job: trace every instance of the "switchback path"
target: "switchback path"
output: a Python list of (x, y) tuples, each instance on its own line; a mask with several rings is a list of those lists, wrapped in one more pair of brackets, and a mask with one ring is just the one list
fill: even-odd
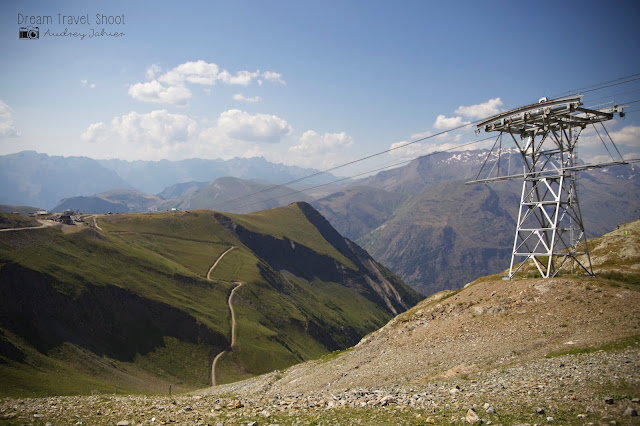
[[(237, 289), (241, 287), (244, 283), (240, 282), (236, 282), (236, 286), (232, 290), (228, 299), (228, 304), (231, 315), (231, 342), (229, 347), (217, 354), (212, 363), (211, 374), (212, 387), (217, 385), (215, 372), (218, 361), (226, 352), (232, 351), (236, 344), (236, 325), (235, 312), (233, 306), (233, 298)], [(209, 270), (207, 274), (207, 279), (210, 280), (210, 274), (226, 254), (235, 248), (233, 245), (219, 256)]]

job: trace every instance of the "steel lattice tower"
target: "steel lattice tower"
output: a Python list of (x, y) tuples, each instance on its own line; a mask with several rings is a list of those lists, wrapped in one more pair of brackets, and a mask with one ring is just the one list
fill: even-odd
[[(606, 109), (595, 110), (582, 107), (582, 95), (551, 100), (543, 98), (539, 102), (499, 114), (479, 123), (477, 132), (483, 129), (487, 132), (499, 132), (498, 138), (487, 158), (497, 158), (497, 172), (495, 164), (486, 178), (479, 178), (487, 163), (483, 167), (474, 183), (523, 178), (523, 184), (508, 279), (512, 278), (530, 259), (544, 278), (554, 277), (568, 261), (572, 272), (577, 265), (589, 274), (593, 275), (582, 216), (578, 200), (576, 174), (578, 170), (626, 163), (618, 151), (620, 161), (587, 166), (579, 164), (577, 157), (577, 144), (580, 133), (588, 126), (610, 120), (616, 112), (623, 114), (616, 105)], [(513, 141), (523, 160), (524, 168), (522, 175), (500, 175), (500, 164), (503, 135)], [(498, 140), (500, 144), (499, 151), (495, 152)]]

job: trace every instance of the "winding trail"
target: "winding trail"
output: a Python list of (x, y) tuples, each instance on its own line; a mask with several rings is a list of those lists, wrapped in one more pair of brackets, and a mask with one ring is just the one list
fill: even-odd
[(232, 250), (235, 249), (235, 246), (231, 246), (231, 247), (221, 254), (216, 260), (209, 270), (207, 274), (207, 279), (210, 280), (210, 274), (226, 254)]
[[(212, 363), (211, 372), (212, 387), (217, 385), (215, 372), (218, 361), (225, 353), (232, 351), (236, 344), (236, 322), (235, 313), (232, 302), (236, 291), (238, 289), (245, 283), (242, 282), (236, 282), (236, 286), (232, 290), (228, 299), (228, 304), (231, 315), (231, 342), (229, 347), (217, 354)], [(236, 247), (232, 246), (220, 255), (216, 260), (207, 273), (207, 279), (211, 281), (210, 275), (211, 273), (225, 255)]]

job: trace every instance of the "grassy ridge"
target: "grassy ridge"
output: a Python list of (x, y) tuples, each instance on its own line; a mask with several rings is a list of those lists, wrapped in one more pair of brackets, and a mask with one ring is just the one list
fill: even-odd
[(261, 211), (245, 215), (225, 214), (235, 222), (253, 232), (270, 235), (280, 239), (286, 237), (295, 243), (302, 244), (312, 249), (318, 253), (327, 255), (337, 260), (349, 268), (355, 270), (358, 268), (326, 240), (315, 227), (311, 225), (296, 203), (281, 208)]
[[(383, 325), (392, 315), (376, 304), (339, 283), (306, 280), (274, 270), (216, 221), (211, 210), (147, 214), (102, 215), (95, 217), (100, 230), (82, 226), (72, 233), (64, 233), (58, 228), (0, 234), (0, 286), (13, 285), (3, 280), (3, 266), (15, 265), (38, 274), (63, 300), (86, 304), (106, 294), (98, 289), (119, 288), (114, 297), (126, 297), (124, 302), (112, 301), (115, 310), (141, 302), (142, 317), (135, 319), (136, 312), (127, 312), (131, 325), (122, 324), (135, 341), (147, 342), (146, 348), (133, 357), (109, 353), (95, 353), (78, 343), (63, 342), (55, 346), (37, 349), (28, 335), (19, 335), (10, 327), (0, 323), (0, 376), (13, 384), (0, 391), (0, 395), (33, 395), (107, 392), (119, 385), (122, 392), (157, 392), (171, 383), (182, 391), (209, 384), (211, 359), (226, 346), (180, 338), (180, 322), (171, 333), (155, 317), (166, 317), (166, 311), (183, 322), (194, 319), (189, 327), (203, 326), (230, 341), (230, 315), (226, 299), (237, 281), (245, 283), (236, 293), (234, 300), (237, 322), (237, 346), (232, 354), (222, 358), (217, 373), (219, 382), (224, 383), (278, 369), (346, 347), (368, 332)], [(295, 204), (284, 208), (247, 215), (231, 215), (235, 222), (257, 233), (287, 239), (335, 259), (351, 270), (357, 267), (328, 242)], [(207, 281), (206, 274), (219, 255), (233, 245), (236, 249), (227, 253)], [(16, 348), (24, 359), (11, 358), (2, 347)], [(93, 336), (104, 346), (119, 339), (99, 341), (103, 336)], [(100, 324), (108, 329), (111, 320), (107, 317)]]

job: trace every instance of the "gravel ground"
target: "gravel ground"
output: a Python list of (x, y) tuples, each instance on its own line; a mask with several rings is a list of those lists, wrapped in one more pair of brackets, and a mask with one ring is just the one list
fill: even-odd
[(157, 424), (222, 425), (245, 424), (267, 425), (276, 424), (387, 424), (467, 423), (467, 415), (472, 409), (485, 424), (543, 424), (555, 422), (559, 424), (639, 424), (638, 417), (633, 416), (640, 408), (638, 391), (640, 387), (640, 350), (637, 346), (618, 351), (603, 351), (541, 359), (521, 365), (480, 372), (472, 375), (433, 381), (419, 385), (349, 388), (324, 392), (283, 394), (261, 393), (176, 396), (120, 396), (98, 395), (87, 397), (58, 397), (34, 399), (4, 400), (0, 405), (0, 424)]

